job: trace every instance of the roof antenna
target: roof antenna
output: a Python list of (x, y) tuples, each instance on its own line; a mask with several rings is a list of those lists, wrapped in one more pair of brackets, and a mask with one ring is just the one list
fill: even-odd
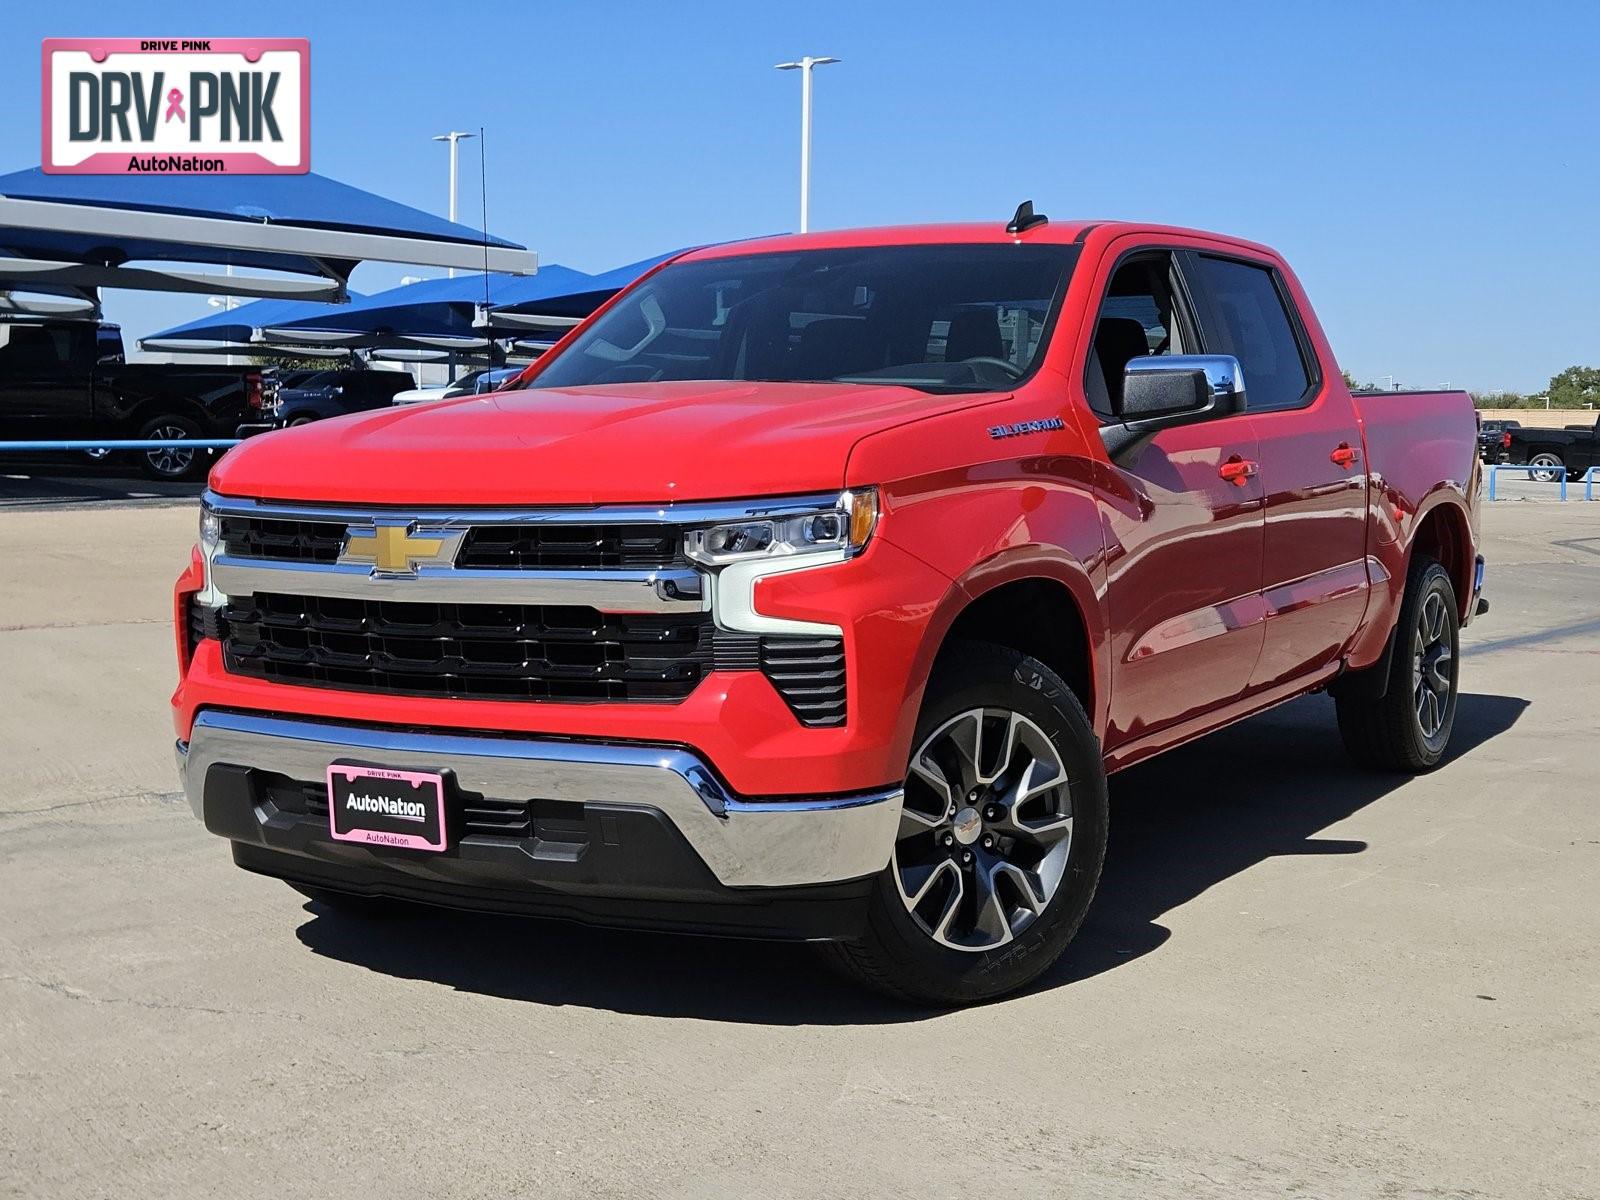
[(1013, 234), (1020, 234), (1038, 225), (1042, 225), (1048, 223), (1048, 217), (1042, 214), (1035, 214), (1032, 200), (1024, 200), (1017, 208), (1013, 217), (1006, 227), (1007, 232)]

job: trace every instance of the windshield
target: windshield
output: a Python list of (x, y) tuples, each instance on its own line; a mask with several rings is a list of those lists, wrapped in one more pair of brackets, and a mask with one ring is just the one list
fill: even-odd
[(1007, 389), (1031, 371), (1043, 350), (1049, 318), (1078, 253), (1075, 246), (1006, 244), (889, 246), (740, 256), (669, 266), (621, 299), (530, 382), (532, 389), (666, 381), (839, 381), (903, 385), (930, 391), (995, 391)]
[(486, 369), (479, 369), (458, 377), (455, 381), (445, 385), (446, 395), (458, 395), (473, 392), (480, 377), (486, 374)]
[(522, 368), (516, 367), (509, 368), (496, 368), (483, 372), (475, 384), (475, 390), (479, 392), (493, 391), (507, 381), (522, 373)]

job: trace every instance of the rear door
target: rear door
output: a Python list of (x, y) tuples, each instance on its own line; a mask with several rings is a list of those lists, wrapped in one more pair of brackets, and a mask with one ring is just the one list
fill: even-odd
[[(1112, 463), (1104, 502), (1108, 549), (1107, 608), (1114, 656), (1107, 743), (1111, 747), (1203, 715), (1244, 693), (1261, 649), (1260, 590), (1262, 581), (1263, 495), (1259, 478), (1246, 474), (1224, 479), (1224, 464), (1255, 462), (1258, 444), (1250, 419), (1243, 414), (1158, 432), (1146, 445)], [(1084, 381), (1088, 402), (1104, 424), (1119, 417), (1122, 372), (1133, 357), (1200, 352), (1199, 332), (1173, 250), (1130, 242), (1113, 247), (1114, 265), (1104, 284)]]
[(1197, 252), (1186, 257), (1185, 266), (1209, 353), (1233, 354), (1241, 364), (1251, 422), (1256, 434), (1265, 504), (1263, 601), (1266, 630), (1262, 653), (1250, 680), (1251, 691), (1265, 689), (1334, 662), (1364, 614), (1367, 595), (1367, 476), (1355, 404), (1341, 381), (1323, 376), (1282, 275), (1272, 262)]
[(86, 323), (44, 323), (0, 322), (0, 433), (8, 439), (73, 437), (88, 432), (91, 416), (94, 350), (94, 326)]

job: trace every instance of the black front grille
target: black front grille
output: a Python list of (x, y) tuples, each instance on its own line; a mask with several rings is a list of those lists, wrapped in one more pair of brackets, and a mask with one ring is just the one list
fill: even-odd
[(784, 635), (761, 638), (760, 663), (763, 672), (802, 723), (812, 727), (832, 727), (845, 724), (847, 705), (845, 657), (841, 638), (810, 638)]
[[(455, 565), (465, 568), (518, 570), (539, 569), (607, 569), (657, 568), (687, 565), (682, 553), (682, 530), (667, 524), (590, 523), (572, 524), (485, 524), (469, 528)], [(347, 522), (235, 515), (221, 517), (221, 540), (226, 554), (242, 558), (326, 564), (337, 562), (347, 531)]]
[(319, 521), (228, 515), (222, 515), (220, 537), (224, 552), (235, 557), (311, 563), (334, 563), (340, 554), (347, 527), (344, 521)]
[(483, 569), (561, 569), (656, 568), (683, 564), (681, 531), (669, 525), (641, 524), (591, 524), (478, 525), (469, 530), (457, 559), (457, 567)]
[(225, 610), (225, 663), (229, 671), (286, 683), (384, 693), (479, 699), (587, 701), (670, 701), (689, 695), (713, 659), (710, 614), (601, 614), (590, 608), (534, 605), (443, 604), (262, 594), (242, 599)]

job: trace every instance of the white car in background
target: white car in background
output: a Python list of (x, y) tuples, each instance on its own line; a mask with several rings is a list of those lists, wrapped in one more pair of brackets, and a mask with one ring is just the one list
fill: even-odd
[(470, 373), (447, 385), (434, 387), (409, 389), (395, 394), (392, 399), (394, 405), (410, 405), (493, 391), (522, 372), (520, 366), (484, 369)]

